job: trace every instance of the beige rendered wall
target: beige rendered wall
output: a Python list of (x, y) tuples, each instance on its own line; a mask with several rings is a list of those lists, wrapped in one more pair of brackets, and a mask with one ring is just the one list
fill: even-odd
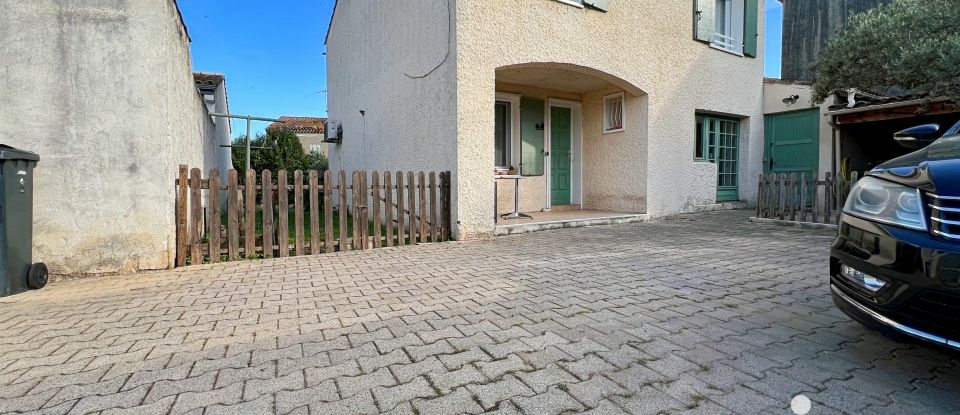
[(0, 57), (0, 138), (0, 142), (40, 153), (35, 179), (34, 260), (47, 262), (54, 274), (89, 274), (125, 272), (169, 267), (174, 259), (174, 181), (179, 163), (205, 167), (217, 157), (204, 157), (204, 152), (221, 151), (211, 139), (202, 137), (212, 124), (194, 87), (187, 38), (172, 0), (144, 0), (108, 3), (94, 0), (55, 1), (0, 0)]
[[(628, 132), (617, 145), (630, 149), (636, 160), (617, 160), (617, 174), (593, 180), (607, 182), (607, 189), (627, 189), (637, 197), (637, 205), (646, 197), (646, 211), (654, 217), (691, 210), (715, 202), (716, 165), (693, 162), (695, 112), (701, 111), (743, 118), (740, 148), (740, 198), (755, 201), (756, 178), (762, 170), (762, 56), (755, 59), (724, 53), (692, 39), (692, 8), (690, 2), (612, 2), (609, 14), (588, 10), (549, 0), (514, 2), (494, 2), (478, 0), (458, 0), (456, 12), (456, 83), (456, 110), (458, 163), (455, 178), (459, 193), (456, 215), (463, 238), (490, 234), (493, 179), (490, 172), (493, 161), (493, 103), (495, 91), (495, 70), (500, 67), (535, 62), (571, 64), (596, 69), (626, 81), (646, 92), (643, 97), (628, 100), (628, 119), (642, 120), (637, 132)], [(608, 136), (598, 140), (585, 130), (585, 147), (616, 139)], [(631, 190), (645, 177), (646, 192)], [(759, 23), (763, 34), (764, 10), (760, 9)], [(585, 113), (585, 125), (599, 123), (594, 121)], [(763, 51), (762, 34), (758, 48)]]
[[(816, 108), (820, 108), (819, 138), (818, 177), (823, 178), (825, 173), (832, 171), (832, 153), (831, 148), (833, 144), (832, 136), (833, 130), (830, 124), (830, 117), (825, 115), (828, 110), (829, 104), (825, 102), (818, 105), (811, 102), (812, 90), (810, 84), (775, 80), (764, 81), (763, 90), (763, 108), (764, 114), (772, 114)], [(799, 96), (796, 103), (790, 104), (784, 103), (783, 99), (795, 95)]]
[[(331, 170), (360, 170), (456, 170), (456, 156), (457, 129), (455, 106), (455, 28), (450, 18), (454, 10), (447, 10), (447, 0), (373, 1), (350, 1), (338, 1), (327, 44), (328, 90), (329, 103), (328, 118), (343, 123), (343, 144), (328, 147)], [(492, 222), (492, 200), (487, 218)], [(488, 190), (492, 199), (492, 185)]]

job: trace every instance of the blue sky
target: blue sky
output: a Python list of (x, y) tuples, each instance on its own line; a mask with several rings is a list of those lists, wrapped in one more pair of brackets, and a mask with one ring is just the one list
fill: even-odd
[[(283, 115), (300, 116), (326, 116), (326, 72), (323, 42), (333, 6), (333, 0), (273, 0), (268, 2), (261, 0), (178, 0), (192, 39), (191, 52), (195, 71), (226, 73), (231, 113), (235, 114), (274, 117)], [(780, 77), (780, 59), (782, 7), (778, 0), (765, 0), (767, 8), (765, 63), (765, 76)], [(245, 132), (245, 121), (233, 121), (235, 135)], [(254, 123), (254, 131), (261, 131), (266, 127), (266, 123)]]

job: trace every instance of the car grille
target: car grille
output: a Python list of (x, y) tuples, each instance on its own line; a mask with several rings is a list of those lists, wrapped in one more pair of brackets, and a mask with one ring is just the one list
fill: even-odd
[(928, 193), (930, 204), (931, 232), (935, 235), (945, 239), (956, 241), (960, 241), (960, 197), (956, 197), (940, 196)]
[(926, 291), (917, 296), (898, 313), (898, 322), (914, 328), (929, 332), (929, 333), (954, 340), (960, 339), (960, 296), (938, 292)]

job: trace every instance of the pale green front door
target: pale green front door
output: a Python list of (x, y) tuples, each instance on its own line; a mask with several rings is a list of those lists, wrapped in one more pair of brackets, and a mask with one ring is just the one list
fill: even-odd
[(820, 112), (818, 108), (807, 110), (765, 116), (765, 142), (766, 140), (764, 173), (796, 173), (799, 177), (800, 173), (806, 173), (808, 180), (818, 175), (819, 139), (819, 132)]
[(562, 107), (551, 107), (550, 129), (551, 148), (550, 152), (551, 166), (551, 205), (569, 205), (571, 201), (571, 161), (572, 157), (571, 138), (572, 131), (571, 124), (571, 109)]

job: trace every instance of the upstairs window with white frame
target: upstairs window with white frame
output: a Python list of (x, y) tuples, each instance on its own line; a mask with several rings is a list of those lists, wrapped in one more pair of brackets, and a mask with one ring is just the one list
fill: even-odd
[(624, 130), (624, 93), (619, 93), (604, 97), (603, 102), (603, 117), (604, 121), (603, 132), (608, 133), (619, 132)]
[(694, 0), (694, 29), (695, 39), (709, 44), (715, 48), (735, 54), (753, 57), (757, 56), (759, 4), (759, 0)]

